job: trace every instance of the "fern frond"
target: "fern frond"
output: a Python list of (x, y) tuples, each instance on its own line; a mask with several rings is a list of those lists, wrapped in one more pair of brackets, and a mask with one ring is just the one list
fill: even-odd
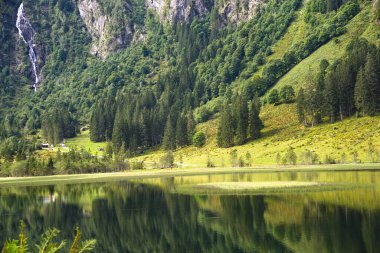
[(81, 235), (81, 233), (79, 227), (77, 227), (76, 230), (76, 234), (74, 240), (70, 249), (69, 253), (77, 253), (78, 251), (79, 243)]
[(25, 234), (25, 225), (22, 219), (20, 222), (20, 229), (19, 240), (18, 253), (27, 253), (28, 249), (27, 238)]
[(42, 235), (41, 244), (36, 246), (38, 249), (39, 253), (48, 253), (47, 249), (56, 244), (53, 244), (52, 241), (55, 237), (57, 237), (60, 232), (58, 229), (54, 228), (53, 229), (49, 229)]
[(6, 241), (2, 250), (1, 253), (18, 253), (18, 248), (17, 244), (18, 242), (17, 240), (13, 240), (11, 241)]
[(78, 253), (90, 252), (90, 251), (94, 250), (96, 244), (96, 240), (94, 239), (92, 240), (88, 240), (81, 243), (78, 249)]

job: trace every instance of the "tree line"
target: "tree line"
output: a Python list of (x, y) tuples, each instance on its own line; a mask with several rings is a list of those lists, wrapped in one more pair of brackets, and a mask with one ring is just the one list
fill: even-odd
[(320, 70), (316, 78), (310, 74), (307, 85), (299, 90), (297, 98), (297, 108), (299, 121), (306, 125), (314, 125), (323, 122), (323, 118), (327, 118), (331, 123), (353, 115), (362, 116), (366, 115), (371, 116), (378, 114), (380, 107), (380, 52), (379, 48), (371, 44), (366, 39), (355, 39), (347, 46), (346, 56), (330, 65), (328, 61), (322, 60), (320, 64)]
[(71, 138), (76, 136), (77, 128), (77, 122), (68, 110), (64, 108), (53, 107), (43, 114), (42, 118), (42, 122), (41, 126), (43, 134), (45, 138), (49, 144), (53, 144), (55, 145), (60, 143), (66, 138)]
[(231, 105), (229, 103), (227, 99), (225, 102), (220, 117), (219, 125), (217, 135), (217, 140), (218, 146), (226, 148), (235, 145), (241, 145), (245, 143), (250, 139), (256, 139), (260, 137), (260, 132), (263, 127), (263, 123), (259, 115), (261, 106), (259, 97), (255, 96), (252, 100), (248, 102), (246, 96), (240, 94), (233, 97)]
[(116, 99), (112, 96), (98, 102), (94, 108), (91, 119), (90, 136), (92, 141), (98, 142), (103, 141), (111, 141), (115, 152), (120, 150), (127, 151), (132, 155), (143, 151), (148, 148), (162, 145), (166, 150), (171, 150), (191, 144), (192, 139), (195, 127), (195, 123), (191, 107), (182, 108), (181, 104), (177, 103), (173, 103), (169, 89), (164, 90), (160, 100), (151, 89), (146, 89), (140, 93), (128, 92), (119, 94)]

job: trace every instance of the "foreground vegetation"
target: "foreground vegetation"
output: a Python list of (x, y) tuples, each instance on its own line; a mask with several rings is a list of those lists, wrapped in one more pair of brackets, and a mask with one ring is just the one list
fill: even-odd
[[(20, 223), (20, 231), (18, 240), (9, 240), (5, 242), (1, 252), (4, 253), (25, 253), (30, 252), (49, 253), (62, 252), (62, 251), (66, 244), (65, 240), (58, 241), (57, 238), (60, 232), (59, 230), (55, 229), (50, 229), (45, 232), (41, 237), (40, 243), (35, 245), (36, 251), (35, 251), (33, 246), (32, 250), (29, 243), (28, 238), (25, 232), (25, 225), (22, 220)], [(90, 252), (94, 250), (96, 242), (96, 240), (91, 240), (81, 241), (81, 232), (79, 228), (76, 228), (75, 232), (75, 236), (71, 245), (68, 252), (71, 253), (79, 253)]]

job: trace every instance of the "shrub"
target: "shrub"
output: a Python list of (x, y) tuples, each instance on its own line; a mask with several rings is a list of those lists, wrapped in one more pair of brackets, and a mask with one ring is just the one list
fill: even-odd
[(200, 132), (195, 133), (192, 139), (192, 141), (193, 145), (199, 148), (200, 147), (204, 146), (206, 141), (206, 137), (204, 133), (202, 131), (198, 131)]
[(267, 100), (268, 103), (273, 104), (278, 103), (279, 101), (279, 94), (277, 89), (272, 89), (269, 94)]
[(336, 164), (336, 162), (331, 156), (327, 155), (326, 154), (324, 161), (325, 164)]
[(293, 87), (289, 85), (286, 85), (281, 88), (279, 96), (280, 96), (281, 102), (285, 103), (289, 103), (293, 101), (295, 96), (295, 93)]
[(285, 162), (285, 164), (289, 164), (294, 165), (297, 163), (297, 156), (292, 147), (289, 147), (289, 148), (286, 153), (284, 158), (283, 158)]
[(163, 168), (173, 168), (174, 166), (174, 156), (172, 151), (168, 151), (165, 155), (161, 157), (160, 162), (160, 167)]

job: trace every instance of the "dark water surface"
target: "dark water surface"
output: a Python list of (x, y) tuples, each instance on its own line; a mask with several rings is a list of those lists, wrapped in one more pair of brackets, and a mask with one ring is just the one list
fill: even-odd
[[(72, 238), (74, 227), (78, 225), (82, 229), (83, 237), (97, 239), (96, 252), (233, 252), (289, 252), (380, 253), (380, 172), (326, 172), (324, 173), (283, 173), (223, 175), (167, 178), (126, 182), (45, 186), (38, 187), (0, 188), (0, 245), (9, 237), (17, 238), (20, 218), (25, 221), (28, 235), (32, 245), (48, 227), (60, 228), (62, 238)], [(277, 193), (262, 195), (211, 195), (202, 196), (173, 194), (171, 190), (183, 184), (191, 184), (209, 182), (248, 181), (280, 181), (282, 180), (314, 181), (323, 182), (343, 182), (359, 186), (348, 190), (287, 193)]]

